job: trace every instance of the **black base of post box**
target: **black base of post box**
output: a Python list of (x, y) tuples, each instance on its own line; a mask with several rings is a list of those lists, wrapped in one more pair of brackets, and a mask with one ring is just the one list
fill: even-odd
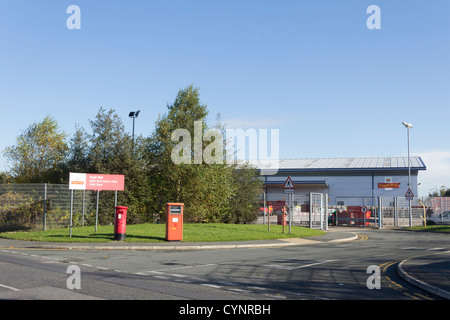
[(114, 240), (117, 241), (124, 241), (126, 237), (126, 234), (124, 233), (115, 233), (114, 236)]

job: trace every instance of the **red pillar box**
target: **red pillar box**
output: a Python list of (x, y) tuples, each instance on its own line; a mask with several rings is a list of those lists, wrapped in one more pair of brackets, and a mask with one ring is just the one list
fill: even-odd
[(126, 234), (126, 223), (127, 211), (128, 207), (120, 206), (116, 206), (115, 209), (115, 219), (114, 236), (114, 240), (118, 241), (122, 241), (125, 240)]
[(183, 237), (183, 213), (184, 203), (168, 203), (166, 207), (167, 208), (166, 217), (166, 241), (182, 241)]

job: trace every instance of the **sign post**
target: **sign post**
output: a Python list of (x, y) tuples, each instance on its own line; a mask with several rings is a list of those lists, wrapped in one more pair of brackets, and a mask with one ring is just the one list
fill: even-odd
[(95, 227), (95, 232), (97, 232), (98, 226), (98, 214), (99, 198), (99, 190), (97, 190), (96, 211)]
[(70, 216), (69, 233), (69, 237), (72, 237), (72, 229), (73, 225), (72, 227), (73, 217), (73, 195), (74, 191), (72, 188), (71, 193), (71, 197), (70, 212)]
[(97, 174), (81, 173), (69, 173), (69, 188), (72, 192), (71, 203), (70, 230), (70, 238), (72, 235), (72, 221), (73, 191), (76, 190), (88, 190), (97, 191), (96, 215), (95, 226), (95, 232), (97, 232), (98, 220), (99, 191), (124, 191), (124, 175)]
[(288, 203), (289, 209), (289, 234), (291, 234), (291, 228), (293, 216), (293, 195), (295, 191), (295, 186), (290, 176), (288, 176), (285, 182), (283, 187), (284, 189), (284, 193), (289, 194), (289, 205)]
[[(414, 197), (414, 195), (410, 187), (409, 187), (405, 195), (405, 198), (407, 198), (409, 203), (409, 226), (412, 227), (412, 204), (411, 202)], [(411, 185), (410, 182), (409, 185)]]

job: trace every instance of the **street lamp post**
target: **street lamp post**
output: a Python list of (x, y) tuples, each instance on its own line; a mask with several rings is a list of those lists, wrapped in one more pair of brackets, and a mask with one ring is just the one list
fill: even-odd
[(134, 139), (135, 123), (135, 119), (139, 116), (140, 110), (139, 110), (135, 112), (130, 112), (129, 115), (133, 120), (133, 124), (132, 137), (132, 155), (134, 155)]
[[(411, 178), (410, 159), (410, 129), (413, 128), (413, 125), (409, 123), (403, 122), (402, 123), (407, 129), (407, 135), (408, 155), (408, 191), (411, 187)], [(409, 226), (412, 227), (412, 217), (411, 198), (407, 198), (409, 199)]]

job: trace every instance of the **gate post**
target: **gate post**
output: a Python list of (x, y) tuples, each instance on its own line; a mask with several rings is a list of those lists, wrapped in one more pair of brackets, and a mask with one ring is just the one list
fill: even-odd
[(323, 230), (324, 228), (323, 224), (324, 222), (324, 215), (323, 194), (320, 194), (320, 205), (321, 203), (320, 212), (320, 230)]
[(266, 209), (266, 193), (264, 190), (263, 197), (263, 211), (264, 209), (263, 214), (263, 225), (265, 225)]
[(379, 218), (378, 216), (379, 222), (379, 229), (382, 229), (383, 227), (383, 215), (382, 204), (383, 200), (382, 202), (382, 197), (379, 197), (378, 200), (378, 204), (379, 208), (378, 213), (379, 211)]
[(398, 227), (398, 197), (394, 197), (394, 226), (397, 227)]
[(313, 208), (312, 193), (310, 193), (309, 196), (310, 199), (309, 200), (309, 228), (312, 229), (312, 214)]
[(291, 234), (292, 221), (294, 213), (294, 202), (292, 198), (293, 198), (293, 194), (291, 192), (289, 195), (289, 234)]
[(325, 218), (324, 216), (325, 222), (324, 220), (325, 224), (325, 230), (328, 231), (328, 216), (329, 218), (328, 213), (328, 194), (325, 194)]
[(46, 231), (46, 225), (47, 207), (47, 183), (44, 183), (44, 200), (43, 217), (43, 231)]

